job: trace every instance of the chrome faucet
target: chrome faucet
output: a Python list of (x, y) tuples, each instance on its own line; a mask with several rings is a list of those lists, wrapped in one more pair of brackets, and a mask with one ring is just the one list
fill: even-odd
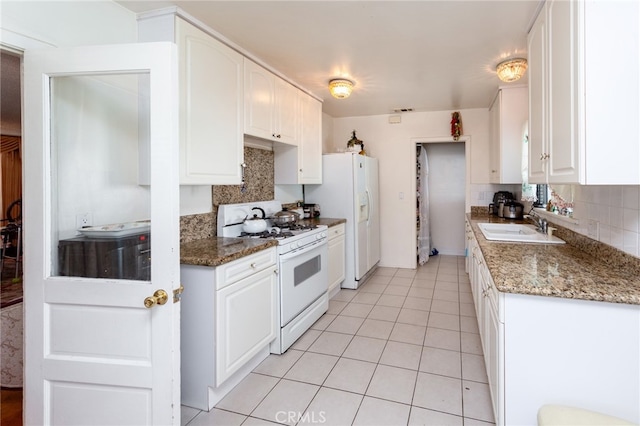
[(536, 230), (542, 233), (547, 233), (548, 227), (548, 223), (546, 219), (542, 218), (536, 216), (532, 214), (524, 216), (527, 218), (531, 219), (536, 226)]

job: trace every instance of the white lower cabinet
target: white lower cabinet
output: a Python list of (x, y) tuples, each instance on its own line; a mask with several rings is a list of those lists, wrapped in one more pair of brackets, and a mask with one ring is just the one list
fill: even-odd
[(181, 302), (181, 344), (182, 404), (204, 410), (209, 410), (234, 386), (244, 377), (243, 368), (254, 366), (269, 354), (269, 345), (276, 337), (279, 328), (278, 317), (278, 299), (276, 249), (270, 248), (215, 268), (189, 265), (181, 265), (181, 281), (185, 288)]
[(502, 306), (501, 296), (494, 285), (478, 244), (471, 230), (468, 234), (468, 240), (470, 257), (469, 270), (472, 292), (485, 361), (485, 366), (491, 394), (492, 406), (495, 420), (497, 425), (504, 424), (504, 388), (503, 384), (504, 346), (504, 322), (500, 320), (500, 310)]
[(345, 227), (344, 223), (328, 228), (328, 264), (329, 284), (328, 293), (330, 297), (337, 292), (345, 278), (345, 258), (346, 254), (345, 249)]
[(496, 425), (536, 425), (538, 409), (545, 404), (561, 404), (579, 407), (619, 417), (634, 423), (640, 423), (638, 404), (640, 393), (640, 305), (636, 305), (499, 292), (495, 286), (473, 231), (468, 234), (469, 274), (482, 344)]
[(277, 294), (276, 277), (274, 268), (269, 268), (218, 291), (216, 297), (216, 386), (220, 385), (256, 354), (261, 349), (275, 339), (278, 326), (275, 320), (277, 301)]

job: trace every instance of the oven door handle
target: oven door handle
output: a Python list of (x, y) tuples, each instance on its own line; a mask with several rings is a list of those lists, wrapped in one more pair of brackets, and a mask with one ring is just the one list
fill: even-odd
[(323, 244), (326, 244), (326, 239), (321, 239), (323, 240), (318, 240), (308, 244), (302, 247), (281, 255), (280, 260), (282, 261), (286, 261), (292, 258), (306, 253), (314, 249)]

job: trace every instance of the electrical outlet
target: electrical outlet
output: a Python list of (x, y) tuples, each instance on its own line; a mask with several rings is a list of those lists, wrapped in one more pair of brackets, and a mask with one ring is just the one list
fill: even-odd
[(599, 240), (599, 222), (595, 220), (589, 219), (587, 225), (587, 236), (596, 240)]
[(76, 215), (76, 229), (93, 226), (92, 225), (92, 214), (90, 213), (82, 213)]

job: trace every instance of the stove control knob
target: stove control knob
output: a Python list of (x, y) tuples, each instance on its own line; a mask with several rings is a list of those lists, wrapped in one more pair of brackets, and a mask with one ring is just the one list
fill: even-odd
[(323, 232), (321, 233), (323, 238), (326, 238), (327, 236), (326, 232)]
[(290, 247), (292, 250), (297, 248), (296, 243), (292, 243), (291, 242)]

